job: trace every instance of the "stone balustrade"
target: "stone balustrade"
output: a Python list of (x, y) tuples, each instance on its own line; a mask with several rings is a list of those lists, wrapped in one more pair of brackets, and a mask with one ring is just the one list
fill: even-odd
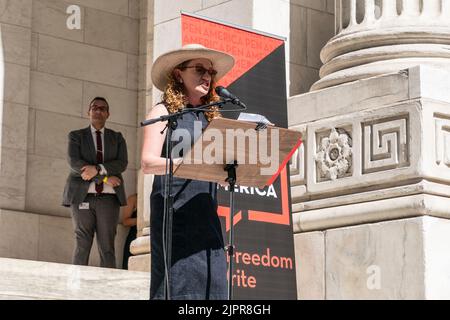
[(336, 34), (324, 47), (321, 52), (321, 59), (324, 64), (320, 70), (321, 79), (312, 86), (311, 90), (316, 90), (382, 74), (394, 72), (416, 65), (424, 64), (440, 68), (450, 68), (450, 0), (336, 0)]

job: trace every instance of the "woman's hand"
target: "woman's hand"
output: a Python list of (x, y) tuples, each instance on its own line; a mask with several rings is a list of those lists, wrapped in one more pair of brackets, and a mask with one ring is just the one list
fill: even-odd
[(225, 181), (221, 181), (219, 182), (218, 182), (220, 186), (225, 187), (223, 188), (228, 187), (229, 187), (229, 183)]

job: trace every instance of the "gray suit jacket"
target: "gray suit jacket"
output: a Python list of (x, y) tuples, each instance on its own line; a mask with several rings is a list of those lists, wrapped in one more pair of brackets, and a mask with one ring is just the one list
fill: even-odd
[[(68, 146), (68, 160), (71, 170), (66, 182), (63, 197), (63, 206), (77, 205), (84, 201), (89, 189), (90, 181), (84, 181), (81, 177), (81, 168), (86, 165), (96, 165), (96, 153), (95, 146), (91, 132), (90, 126), (87, 128), (70, 132), (68, 136), (69, 141)], [(107, 172), (108, 176), (118, 176), (122, 181), (121, 185), (114, 188), (119, 201), (122, 206), (126, 205), (126, 198), (122, 174), (126, 170), (128, 162), (126, 142), (121, 133), (105, 128), (104, 142), (105, 146), (104, 160), (103, 164)]]

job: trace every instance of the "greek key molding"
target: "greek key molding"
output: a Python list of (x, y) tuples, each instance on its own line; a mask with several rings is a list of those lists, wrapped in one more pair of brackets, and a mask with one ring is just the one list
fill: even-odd
[(362, 123), (363, 145), (363, 151), (362, 172), (363, 174), (382, 171), (392, 169), (409, 166), (409, 119), (408, 115), (402, 115), (396, 118), (382, 119), (374, 121)]
[(435, 151), (436, 163), (439, 167), (442, 163), (448, 167), (450, 167), (450, 119), (445, 118), (435, 115)]
[(296, 150), (290, 161), (290, 170), (291, 186), (302, 185), (306, 184), (305, 177), (305, 168), (306, 170), (305, 161), (305, 148), (303, 142), (300, 147)]
[(289, 162), (290, 178), (291, 186), (297, 186), (306, 184), (306, 154), (305, 150), (306, 150), (305, 146), (307, 138), (306, 137), (306, 132), (303, 128), (299, 128), (291, 127), (290, 129), (296, 130), (302, 132), (302, 143), (298, 149), (295, 152)]

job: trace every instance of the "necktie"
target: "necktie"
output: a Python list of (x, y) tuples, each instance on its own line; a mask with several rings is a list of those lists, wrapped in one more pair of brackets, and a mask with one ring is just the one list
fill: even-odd
[[(97, 129), (96, 134), (97, 147), (96, 156), (97, 164), (102, 164), (103, 162), (103, 149), (101, 135), (101, 131), (98, 131)], [(98, 193), (102, 193), (103, 189), (103, 182), (99, 182), (101, 183), (95, 185), (96, 192)]]

